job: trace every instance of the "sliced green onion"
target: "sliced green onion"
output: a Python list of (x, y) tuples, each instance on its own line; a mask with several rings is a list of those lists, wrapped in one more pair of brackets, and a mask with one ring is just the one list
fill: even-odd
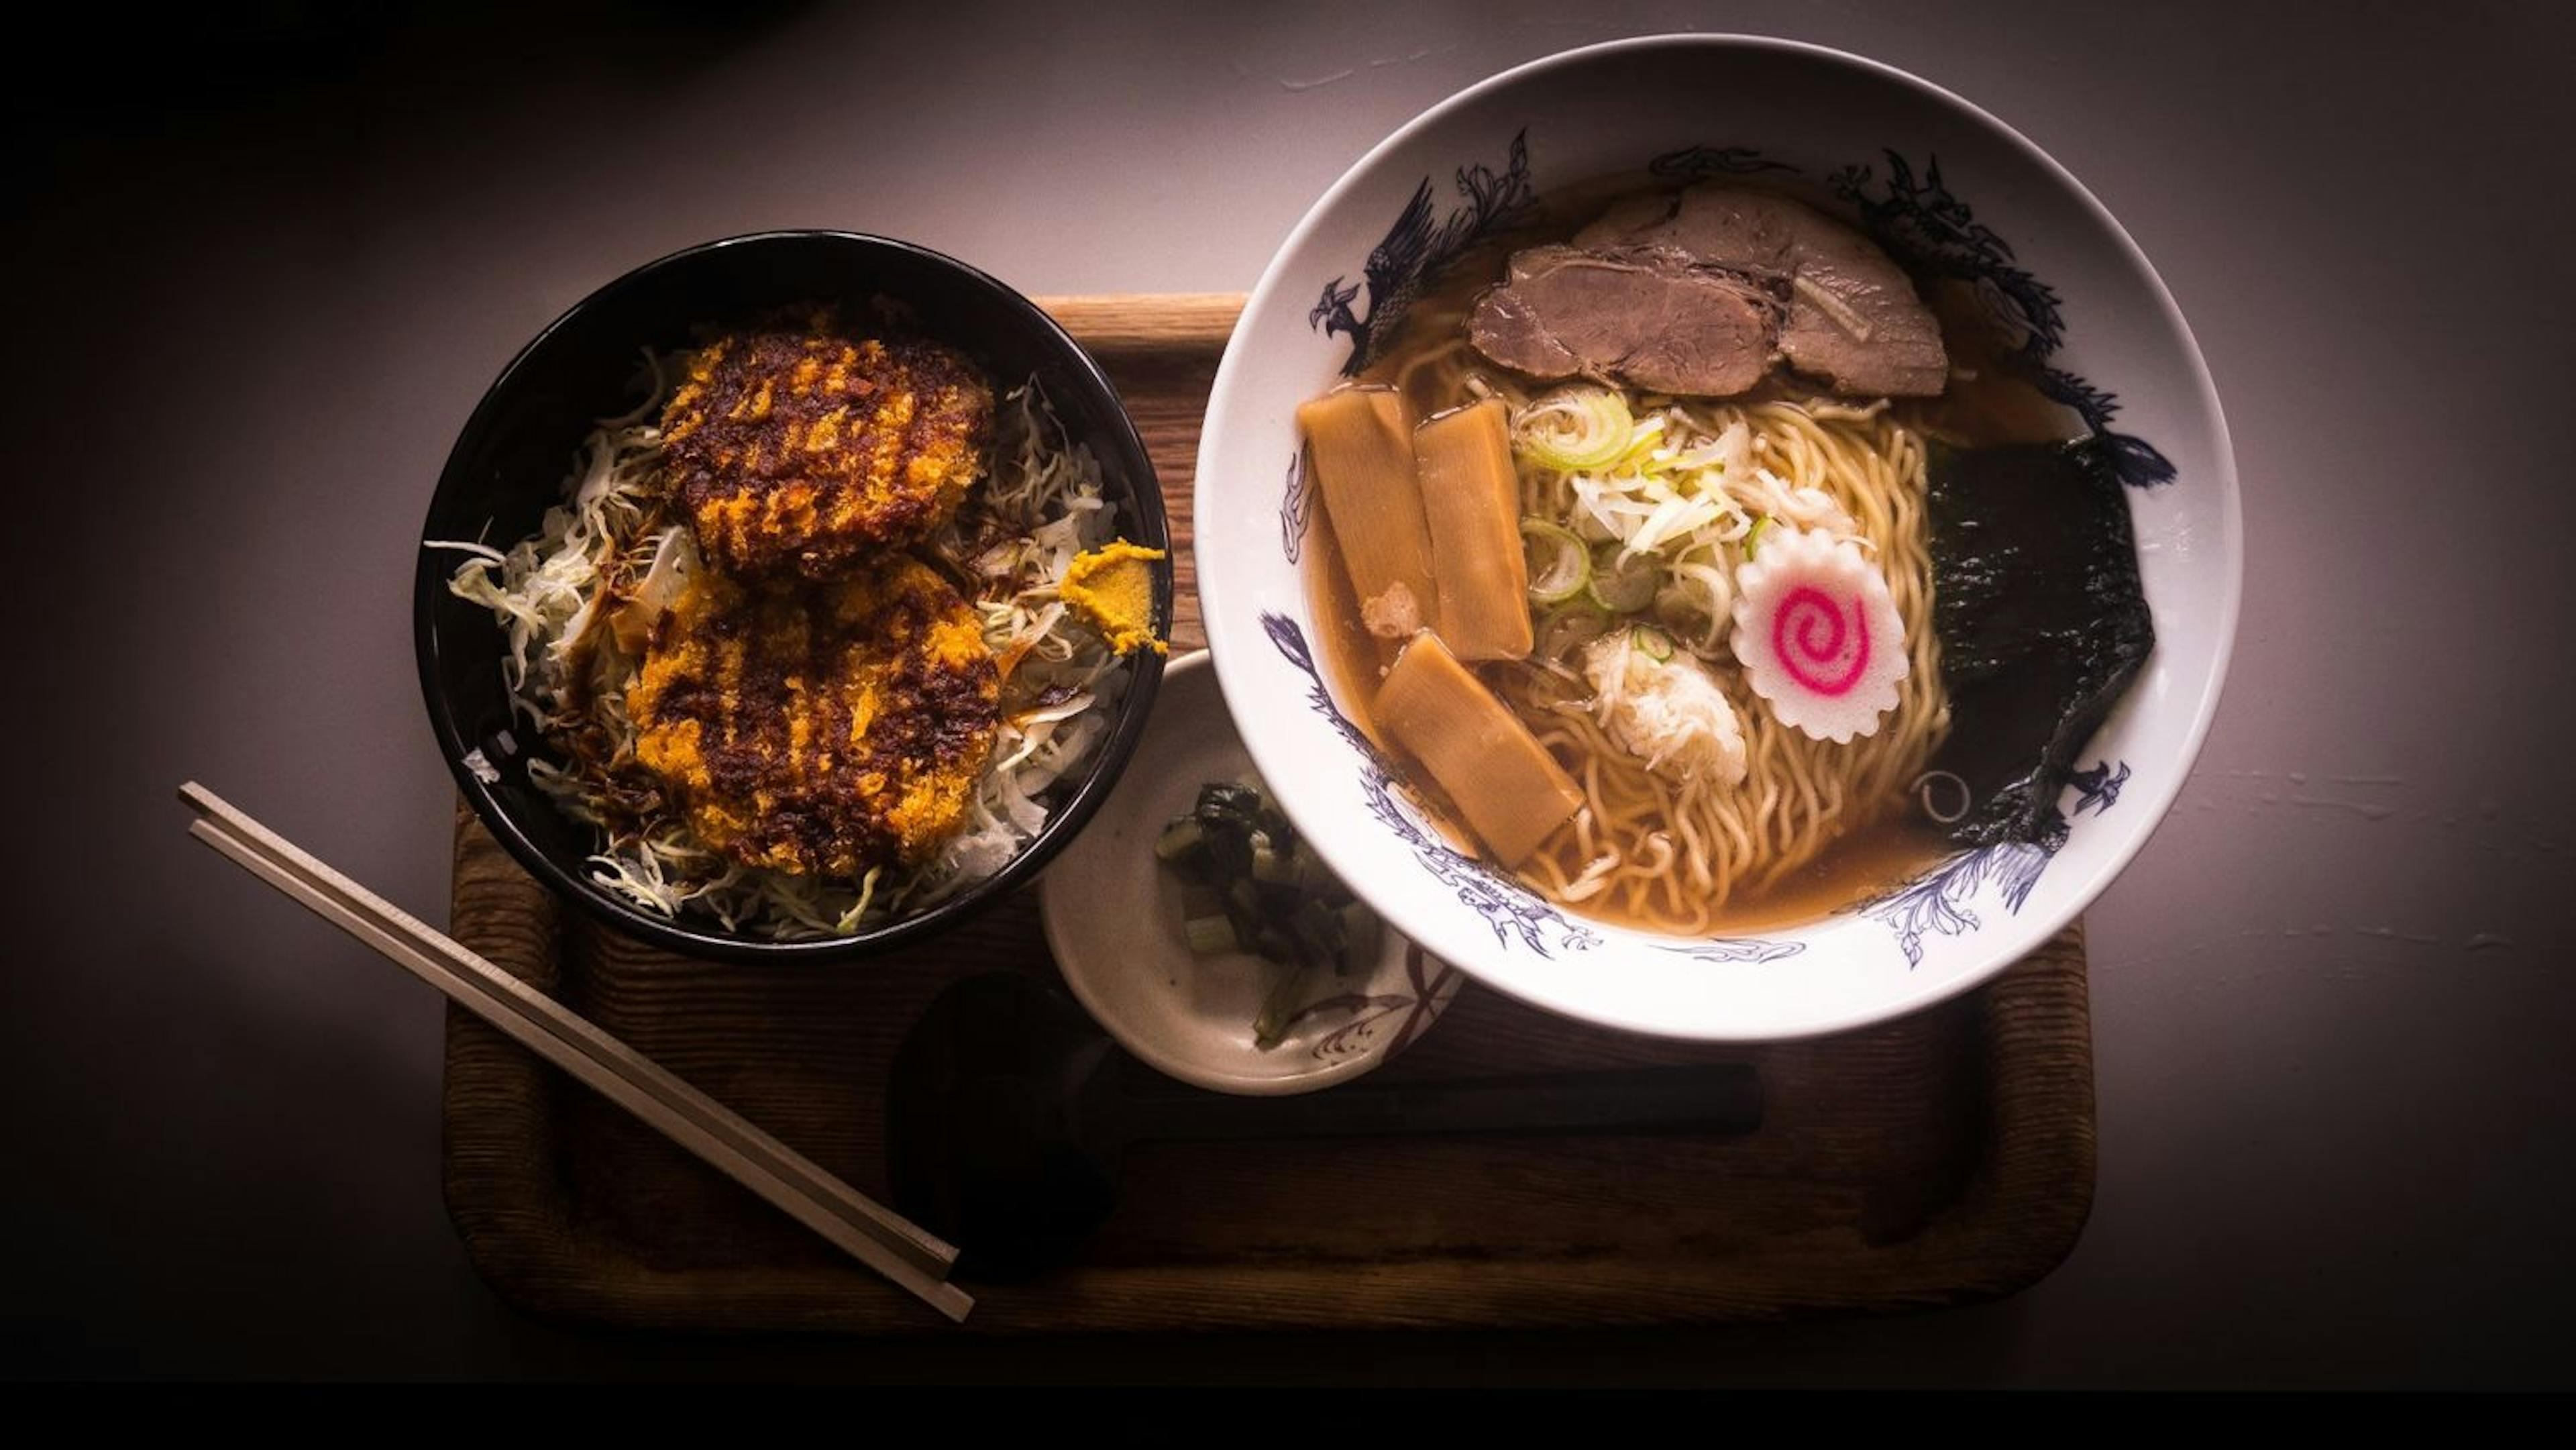
[(1525, 516), (1519, 525), (1529, 559), (1527, 595), (1535, 604), (1550, 605), (1561, 603), (1581, 592), (1591, 577), (1591, 558), (1582, 540), (1567, 528), (1547, 520)]
[(1663, 418), (1656, 416), (1634, 425), (1630, 443), (1608, 467), (1615, 473), (1641, 470), (1649, 463), (1654, 452), (1665, 445)]
[(1522, 411), (1513, 421), (1513, 437), (1518, 451), (1542, 467), (1558, 471), (1597, 469), (1620, 459), (1629, 449), (1634, 422), (1624, 396), (1616, 390), (1596, 386), (1580, 385), (1561, 388)]
[(1657, 662), (1668, 662), (1673, 656), (1673, 642), (1671, 636), (1661, 629), (1651, 626), (1638, 626), (1631, 631), (1631, 643), (1633, 647)]
[(1605, 545), (1595, 554), (1585, 592), (1592, 601), (1611, 613), (1627, 613), (1647, 608), (1661, 584), (1662, 564), (1650, 554), (1631, 554), (1623, 558), (1617, 545)]
[(1731, 628), (1732, 585), (1728, 574), (1718, 565), (1693, 560), (1671, 565), (1669, 581), (1656, 597), (1655, 616), (1681, 645), (1704, 657), (1715, 657)]
[(1748, 530), (1742, 541), (1741, 546), (1745, 560), (1750, 561), (1754, 557), (1757, 541), (1773, 520), (1767, 513), (1757, 517)]
[(1189, 917), (1184, 924), (1185, 934), (1192, 951), (1200, 956), (1233, 952), (1240, 949), (1239, 939), (1232, 922), (1224, 915)]
[(1608, 613), (1588, 600), (1576, 600), (1558, 607), (1542, 619), (1537, 628), (1536, 651), (1541, 658), (1560, 659), (1573, 649), (1607, 632), (1612, 623)]

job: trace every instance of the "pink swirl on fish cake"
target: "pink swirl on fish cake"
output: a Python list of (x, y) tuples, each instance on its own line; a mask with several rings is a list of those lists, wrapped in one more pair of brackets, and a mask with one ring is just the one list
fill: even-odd
[(1815, 738), (1842, 742), (1876, 733), (1881, 716), (1898, 704), (1898, 684), (1909, 671), (1902, 623), (1883, 575), (1858, 544), (1816, 529), (1774, 528), (1762, 536), (1755, 555), (1737, 568), (1732, 647), (1749, 686), (1780, 721)]
[[(1848, 619), (1839, 605), (1819, 588), (1803, 585), (1790, 592), (1773, 612), (1772, 649), (1792, 679), (1805, 688), (1828, 697), (1846, 696), (1862, 677), (1871, 659), (1871, 639), (1862, 599), (1852, 598)], [(1825, 675), (1817, 666), (1839, 670), (1839, 674)]]

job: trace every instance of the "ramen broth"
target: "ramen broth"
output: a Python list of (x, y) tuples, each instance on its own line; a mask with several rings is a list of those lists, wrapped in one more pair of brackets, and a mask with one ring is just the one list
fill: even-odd
[[(1924, 802), (1909, 789), (1864, 806), (1813, 859), (1769, 879), (1739, 879), (1711, 921), (1710, 935), (1752, 933), (1811, 922), (1883, 892), (1926, 869), (1953, 848)], [(1916, 276), (1917, 291), (1937, 319), (1953, 365), (1950, 382), (1942, 396), (1891, 402), (1892, 417), (1925, 437), (1967, 446), (2069, 439), (2084, 431), (2078, 417), (1999, 365), (2008, 350), (1971, 286), (1963, 282)], [(1478, 400), (1451, 368), (1416, 365), (1460, 336), (1477, 296), (1498, 281), (1513, 250), (1566, 239), (1618, 195), (1671, 187), (1631, 177), (1593, 183), (1549, 195), (1545, 220), (1462, 255), (1408, 310), (1394, 342), (1354, 381), (1400, 388), (1417, 418), (1426, 419)], [(1396, 746), (1368, 707), (1404, 641), (1375, 636), (1366, 628), (1325, 509), (1316, 511), (1303, 563), (1327, 678), (1368, 738), (1402, 762), (1404, 786), (1449, 839), (1472, 855), (1479, 846), (1425, 770)], [(1777, 369), (1739, 402), (1815, 397), (1822, 387)], [(1656, 929), (1603, 897), (1567, 905), (1584, 916)], [(1581, 780), (1587, 763), (1575, 752), (1557, 748), (1558, 762)], [(1548, 853), (1567, 859), (1569, 830), (1560, 830)], [(1504, 666), (1480, 666), (1490, 683)]]

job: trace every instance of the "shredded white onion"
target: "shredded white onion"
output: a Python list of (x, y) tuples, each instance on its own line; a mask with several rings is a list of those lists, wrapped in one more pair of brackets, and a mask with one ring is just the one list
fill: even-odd
[[(1561, 520), (1588, 545), (1616, 545), (1619, 562), (1652, 555), (1663, 574), (1651, 611), (1685, 650), (1704, 659), (1720, 658), (1730, 634), (1735, 571), (1743, 561), (1743, 545), (1761, 517), (1824, 532), (1875, 549), (1847, 512), (1821, 489), (1794, 487), (1757, 458), (1754, 434), (1739, 420), (1712, 434), (1667, 399), (1633, 415), (1617, 391), (1575, 383), (1519, 409), (1512, 421), (1515, 452), (1522, 465), (1528, 512)], [(1556, 462), (1571, 452), (1604, 462), (1574, 468)], [(1862, 417), (1886, 405), (1882, 400), (1852, 412)]]

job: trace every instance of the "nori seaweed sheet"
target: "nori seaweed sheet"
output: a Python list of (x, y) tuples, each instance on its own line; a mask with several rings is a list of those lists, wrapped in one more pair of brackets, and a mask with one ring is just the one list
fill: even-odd
[(2068, 443), (1933, 449), (1927, 463), (1935, 624), (1942, 650), (1942, 675), (1951, 706), (1951, 731), (1931, 767), (1958, 775), (1968, 786), (1970, 810), (1949, 829), (1954, 840), (1973, 847), (2017, 840), (2055, 845), (2067, 828), (2057, 804), (2081, 751), (2135, 678), (2154, 645), (2153, 623), (2143, 595), (2128, 505), (2104, 440), (2092, 437)]

